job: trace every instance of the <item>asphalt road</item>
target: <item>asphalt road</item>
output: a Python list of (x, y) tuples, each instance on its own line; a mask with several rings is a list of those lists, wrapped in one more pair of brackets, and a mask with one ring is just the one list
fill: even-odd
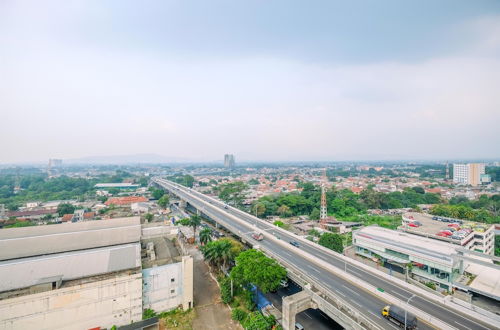
[[(364, 311), (369, 318), (383, 328), (396, 328), (396, 326), (383, 318), (380, 313), (386, 302), (343, 279), (336, 276), (329, 271), (320, 267), (298, 254), (294, 253), (294, 249), (300, 249), (341, 269), (346, 268), (348, 273), (357, 277), (376, 287), (383, 289), (389, 294), (405, 301), (414, 295), (414, 293), (398, 286), (383, 278), (376, 277), (372, 273), (351, 265), (345, 265), (343, 260), (334, 255), (317, 248), (314, 243), (299, 243), (302, 245), (298, 248), (292, 246), (285, 248), (272, 240), (265, 239), (258, 244), (270, 250), (305, 272), (307, 276), (312, 277), (342, 297), (360, 311)], [(278, 237), (282, 240), (288, 242), (296, 239), (291, 235), (278, 230), (272, 225), (241, 211), (231, 207), (225, 208), (223, 204), (193, 190), (162, 180), (163, 186), (170, 191), (186, 200), (202, 211), (210, 211), (223, 226), (225, 222), (235, 228), (248, 240), (255, 225), (261, 229)], [(445, 306), (416, 295), (410, 300), (410, 304), (458, 329), (468, 330), (473, 329), (491, 329), (489, 326), (466, 315), (451, 311)], [(248, 225), (237, 222), (228, 217), (228, 213), (246, 221)], [(433, 329), (420, 320), (418, 329)], [(199, 198), (205, 203), (200, 203)]]

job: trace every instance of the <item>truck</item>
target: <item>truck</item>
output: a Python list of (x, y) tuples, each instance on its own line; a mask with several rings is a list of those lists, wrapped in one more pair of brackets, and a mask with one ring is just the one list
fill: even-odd
[(412, 330), (417, 329), (417, 319), (414, 315), (407, 312), (403, 309), (397, 306), (393, 305), (386, 305), (382, 310), (382, 315), (389, 320), (401, 327), (405, 327), (405, 312), (406, 314), (406, 329)]
[(262, 233), (255, 232), (252, 234), (252, 238), (258, 241), (262, 241), (264, 237)]

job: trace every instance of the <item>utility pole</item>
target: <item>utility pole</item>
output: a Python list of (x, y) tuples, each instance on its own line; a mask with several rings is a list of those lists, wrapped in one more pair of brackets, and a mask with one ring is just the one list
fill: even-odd
[(326, 188), (324, 182), (321, 187), (321, 197), (320, 216), (320, 223), (322, 228), (325, 229), (326, 229), (327, 216), (327, 211), (326, 192)]
[(410, 300), (415, 296), (414, 294), (407, 300), (406, 305), (408, 306), (405, 306), (405, 316), (404, 329), (406, 330), (407, 328), (407, 310)]

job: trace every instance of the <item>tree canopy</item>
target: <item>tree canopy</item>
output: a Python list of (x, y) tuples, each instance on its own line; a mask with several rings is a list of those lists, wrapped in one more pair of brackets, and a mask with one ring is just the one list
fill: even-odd
[(166, 208), (168, 206), (169, 202), (169, 196), (165, 194), (164, 195), (160, 197), (158, 201), (158, 205), (163, 208)]
[(338, 234), (332, 233), (325, 233), (320, 236), (318, 243), (323, 246), (328, 248), (339, 253), (343, 253), (343, 243), (342, 238), (343, 237)]
[(223, 184), (217, 187), (218, 193), (219, 198), (229, 204), (236, 207), (241, 207), (246, 197), (246, 190), (249, 188), (246, 184), (240, 181)]
[(264, 255), (261, 251), (251, 249), (240, 253), (236, 260), (236, 266), (232, 268), (230, 275), (237, 283), (244, 284), (249, 284), (251, 283), (257, 286), (262, 292), (266, 293), (278, 288), (280, 286), (280, 282), (286, 278), (286, 270), (274, 260)]

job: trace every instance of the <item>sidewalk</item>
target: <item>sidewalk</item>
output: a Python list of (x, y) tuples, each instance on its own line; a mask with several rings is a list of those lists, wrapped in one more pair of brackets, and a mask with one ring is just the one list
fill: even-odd
[(194, 307), (196, 314), (193, 324), (193, 329), (199, 330), (220, 329), (242, 329), (238, 322), (231, 319), (231, 311), (225, 304), (221, 302), (220, 291), (217, 283), (210, 276), (208, 267), (205, 263), (201, 252), (193, 246), (189, 245), (188, 253), (193, 256), (194, 262)]

